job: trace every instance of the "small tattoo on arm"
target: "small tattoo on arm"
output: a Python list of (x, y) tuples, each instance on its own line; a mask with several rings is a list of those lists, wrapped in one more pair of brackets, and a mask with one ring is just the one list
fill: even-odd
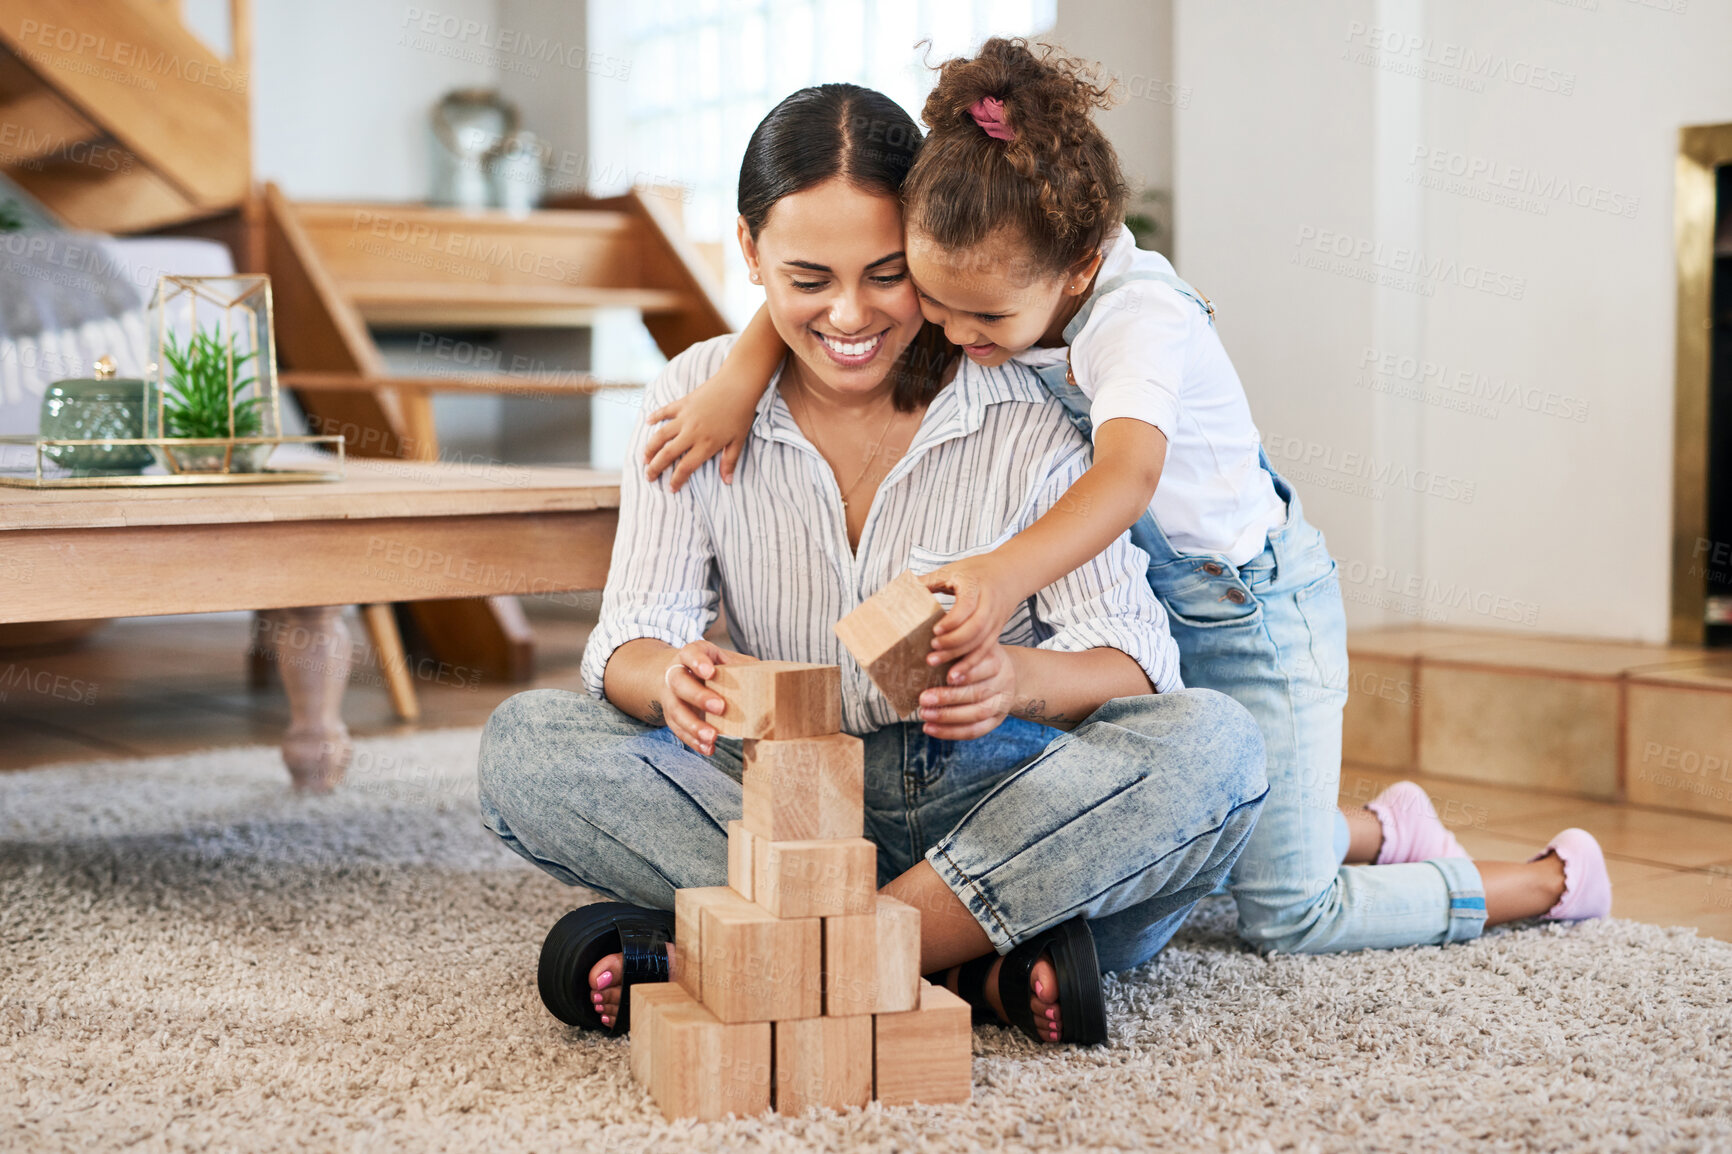
[(1022, 719), (1056, 728), (1067, 728), (1074, 724), (1075, 720), (1063, 712), (1050, 712), (1046, 698), (1026, 700), (1020, 708), (1011, 711)]
[(659, 700), (652, 700), (647, 707), (646, 714), (649, 724), (660, 728), (666, 724), (662, 705)]

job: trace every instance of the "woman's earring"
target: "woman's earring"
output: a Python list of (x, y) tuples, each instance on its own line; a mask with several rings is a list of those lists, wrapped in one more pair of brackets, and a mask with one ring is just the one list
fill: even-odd
[(749, 274), (750, 283), (756, 284), (760, 284), (762, 283), (760, 275), (758, 272), (754, 271)]

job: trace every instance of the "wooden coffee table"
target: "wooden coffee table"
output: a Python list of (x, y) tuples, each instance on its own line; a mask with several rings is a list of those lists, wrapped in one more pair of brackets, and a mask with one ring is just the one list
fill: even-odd
[(282, 753), (296, 785), (328, 790), (341, 780), (350, 753), (340, 708), (352, 653), (342, 607), (430, 599), (546, 594), (603, 587), (617, 523), (619, 474), (584, 470), (495, 465), (472, 467), (431, 462), (349, 459), (343, 481), (197, 488), (39, 490), (0, 488), (0, 623), (245, 610), (268, 610), (292, 717)]

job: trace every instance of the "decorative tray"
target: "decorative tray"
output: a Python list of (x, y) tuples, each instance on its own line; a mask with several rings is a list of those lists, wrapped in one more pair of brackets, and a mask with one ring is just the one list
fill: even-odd
[[(344, 438), (339, 435), (317, 435), (221, 438), (120, 438), (80, 439), (9, 435), (0, 437), (0, 486), (33, 488), (157, 487), (162, 486), (257, 484), (341, 480), (344, 474)], [(146, 448), (156, 463), (118, 469), (102, 467), (104, 456), (129, 448)], [(291, 453), (285, 468), (266, 467), (278, 448), (290, 445), (324, 449), (329, 453), (303, 450)]]

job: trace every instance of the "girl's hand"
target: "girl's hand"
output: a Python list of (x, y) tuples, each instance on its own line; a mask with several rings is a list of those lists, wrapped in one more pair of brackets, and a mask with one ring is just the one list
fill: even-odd
[(1016, 695), (1015, 669), (1003, 647), (994, 636), (975, 653), (968, 675), (959, 675), (960, 666), (951, 671), (947, 685), (922, 691), (918, 715), (924, 723), (923, 730), (927, 736), (944, 740), (971, 740), (990, 732), (1006, 719)]
[(1003, 567), (988, 553), (955, 561), (919, 578), (929, 590), (951, 592), (956, 597), (953, 607), (935, 626), (931, 652), (927, 657), (928, 664), (937, 665), (963, 659), (965, 676), (973, 668), (967, 657), (978, 652), (986, 643), (997, 639), (1021, 592), (1012, 588)]
[(692, 474), (719, 451), (723, 483), (732, 482), (738, 460), (744, 449), (763, 390), (762, 383), (751, 387), (730, 379), (725, 363), (722, 370), (694, 392), (670, 402), (648, 415), (647, 422), (661, 426), (652, 430), (645, 452), (648, 480), (653, 483), (665, 469), (675, 466), (669, 485), (677, 493)]
[(722, 714), (726, 703), (703, 683), (714, 675), (717, 665), (753, 662), (756, 658), (723, 649), (706, 640), (697, 640), (673, 652), (663, 678), (663, 690), (656, 696), (663, 722), (684, 745), (705, 756), (713, 755), (718, 732), (704, 720), (704, 713)]

